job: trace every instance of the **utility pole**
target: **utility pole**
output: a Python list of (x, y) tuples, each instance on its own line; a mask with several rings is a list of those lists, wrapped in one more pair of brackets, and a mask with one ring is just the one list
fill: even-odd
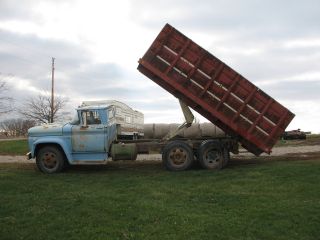
[(55, 71), (54, 64), (55, 58), (52, 57), (52, 81), (51, 96), (51, 111), (50, 122), (53, 123), (54, 111), (54, 69)]

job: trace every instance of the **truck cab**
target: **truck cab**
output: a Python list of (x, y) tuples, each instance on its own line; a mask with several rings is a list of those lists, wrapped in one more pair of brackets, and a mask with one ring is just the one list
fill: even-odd
[(111, 144), (117, 139), (117, 123), (109, 121), (108, 113), (110, 113), (111, 106), (97, 106), (88, 106), (84, 107), (76, 108), (76, 114), (74, 118), (71, 122), (64, 124), (48, 124), (31, 128), (28, 131), (28, 142), (30, 151), (28, 154), (28, 159), (35, 158), (37, 165), (41, 171), (49, 173), (62, 170), (65, 165), (70, 164), (95, 163), (102, 163), (106, 161), (110, 155)]

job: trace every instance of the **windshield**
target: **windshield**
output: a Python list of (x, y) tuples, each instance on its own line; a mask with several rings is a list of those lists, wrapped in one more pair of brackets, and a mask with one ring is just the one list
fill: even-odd
[(70, 123), (72, 125), (79, 125), (80, 124), (79, 115), (78, 117), (78, 112), (76, 111)]

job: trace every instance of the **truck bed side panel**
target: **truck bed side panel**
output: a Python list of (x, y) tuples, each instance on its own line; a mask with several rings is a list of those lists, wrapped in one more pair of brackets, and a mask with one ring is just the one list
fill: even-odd
[(273, 146), (279, 138), (293, 118), (294, 114), (234, 70), (171, 26), (168, 23), (159, 34), (143, 57), (139, 62), (138, 70), (176, 97), (182, 100), (195, 110), (222, 129), (229, 135), (238, 138), (244, 147), (251, 152), (258, 155), (263, 152), (270, 153)]

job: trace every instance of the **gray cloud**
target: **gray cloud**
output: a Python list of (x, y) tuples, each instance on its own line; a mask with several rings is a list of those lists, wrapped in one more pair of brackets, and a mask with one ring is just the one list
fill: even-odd
[[(201, 1), (181, 0), (171, 1), (167, 0), (159, 1), (138, 0), (130, 2), (130, 19), (137, 26), (156, 36), (165, 23), (168, 22), (240, 73), (277, 100), (288, 102), (291, 110), (290, 103), (295, 101), (319, 101), (318, 91), (320, 90), (318, 74), (314, 75), (312, 81), (306, 77), (310, 74), (320, 72), (320, 2), (316, 0), (297, 1), (265, 1), (251, 0), (237, 1), (205, 0)], [(164, 90), (143, 76), (136, 69), (129, 70), (120, 62), (108, 62), (96, 63), (83, 40), (81, 45), (61, 40), (41, 38), (35, 35), (13, 33), (0, 29), (0, 72), (32, 80), (32, 85), (41, 89), (50, 86), (51, 57), (56, 57), (56, 69), (57, 91), (72, 97), (85, 100), (96, 99), (116, 99), (126, 102), (133, 107), (143, 111), (174, 111), (179, 109), (178, 103)], [(30, 22), (40, 25), (46, 20), (32, 9), (42, 1), (36, 0), (23, 1), (13, 0), (2, 0), (0, 4), (0, 21), (9, 20), (16, 20)], [(135, 58), (128, 52), (128, 57), (137, 60), (149, 46), (151, 42), (146, 44), (140, 55)], [(57, 4), (76, 4), (76, 1), (66, 1), (59, 0)], [(306, 44), (289, 44), (296, 40), (307, 41)], [(144, 36), (133, 36), (134, 40), (138, 41), (143, 40)], [(27, 95), (24, 91), (16, 90), (16, 94)], [(124, 27), (123, 31), (131, 32)], [(57, 3), (54, 0), (49, 3)]]
[[(288, 99), (295, 99), (297, 95), (304, 96), (301, 98), (312, 100), (317, 96), (316, 92), (320, 90), (319, 85), (314, 82), (306, 82), (302, 79), (298, 82), (289, 82), (281, 83), (281, 80), (320, 70), (320, 44), (301, 47), (297, 46), (287, 47), (287, 42), (296, 39), (314, 38), (320, 39), (319, 31), (320, 27), (320, 2), (315, 0), (299, 1), (259, 1), (255, 0), (239, 1), (212, 1), (206, 0), (198, 2), (190, 1), (162, 1), (157, 3), (144, 0), (139, 0), (133, 7), (134, 16), (133, 20), (150, 29), (161, 28), (167, 21), (192, 39), (195, 34), (200, 33), (212, 39), (212, 43), (206, 46), (202, 46), (257, 85), (268, 80), (276, 82), (270, 86), (261, 84), (261, 88), (275, 98)], [(153, 18), (145, 17), (153, 13), (157, 16)], [(253, 54), (250, 54), (249, 50), (253, 50)]]
[(36, 22), (40, 24), (46, 20), (42, 17), (43, 16), (35, 11), (34, 10), (34, 6), (35, 7), (42, 3), (48, 4), (49, 3), (59, 4), (63, 4), (67, 5), (75, 3), (75, 0), (44, 0), (46, 1), (38, 0), (1, 0), (0, 3), (0, 20), (14, 20), (31, 21)]
[(293, 82), (295, 81), (283, 82), (279, 81), (279, 83), (273, 85), (265, 86), (264, 88), (266, 92), (272, 92), (273, 97), (276, 99), (283, 99), (296, 100), (298, 99), (302, 101), (311, 99), (314, 101), (318, 101), (320, 100), (320, 96), (319, 92), (320, 88), (320, 79), (317, 83), (317, 81), (313, 81)]
[(121, 74), (125, 71), (121, 69), (121, 67), (114, 63), (90, 63), (84, 66), (83, 66), (79, 69), (75, 69), (75, 71), (70, 71), (70, 84), (75, 85), (78, 83), (85, 82), (90, 83), (91, 87), (93, 84), (91, 83), (93, 83), (98, 86), (108, 85), (111, 83), (108, 81), (114, 82), (113, 83), (117, 81), (124, 74)]
[(27, 10), (31, 8), (29, 7), (32, 6), (38, 1), (32, 0), (28, 1), (8, 0), (1, 0), (0, 3), (0, 20), (9, 20), (24, 19), (22, 20), (31, 19), (35, 19), (40, 16), (36, 16), (35, 13)]
[[(16, 77), (32, 80), (34, 86), (40, 89), (46, 89), (51, 83), (51, 57), (55, 57), (55, 65), (56, 73), (55, 77), (57, 81), (57, 88), (61, 90), (70, 88), (81, 93), (81, 89), (85, 92), (90, 88), (100, 88), (104, 86), (109, 86), (121, 77), (124, 71), (116, 63), (94, 63), (90, 55), (85, 48), (69, 42), (47, 39), (42, 39), (33, 35), (23, 35), (0, 30), (0, 37), (2, 40), (0, 43), (0, 71), (5, 74), (9, 74)], [(62, 77), (61, 81), (58, 77)]]
[(84, 48), (70, 43), (56, 40), (42, 39), (33, 35), (24, 35), (15, 33), (11, 33), (7, 31), (0, 30), (0, 37), (2, 40), (0, 43), (0, 64), (2, 72), (8, 74), (23, 78), (32, 79), (36, 87), (43, 88), (47, 85), (43, 83), (51, 73), (51, 57), (55, 57), (57, 59), (56, 64), (60, 71), (71, 71), (78, 68), (83, 64), (89, 62), (88, 58), (89, 56)]
[[(168, 0), (153, 2), (155, 1), (139, 0), (132, 3), (132, 19), (147, 27), (153, 28), (159, 28), (159, 25), (163, 25), (164, 21), (170, 22), (175, 26), (197, 31), (214, 32), (218, 30), (223, 31), (232, 31), (236, 35), (246, 35), (247, 39), (251, 37), (256, 38), (257, 31), (265, 37), (288, 36), (305, 36), (306, 32), (312, 34), (319, 29), (320, 21), (320, 17), (319, 12), (320, 2), (316, 0), (307, 0), (302, 2), (298, 0), (288, 1), (262, 1), (254, 0), (236, 1), (228, 0), (224, 1), (216, 0), (215, 1), (209, 0), (196, 1), (186, 0), (178, 0), (173, 2)], [(155, 13), (157, 17), (147, 18)], [(263, 37), (260, 34), (259, 38)]]

